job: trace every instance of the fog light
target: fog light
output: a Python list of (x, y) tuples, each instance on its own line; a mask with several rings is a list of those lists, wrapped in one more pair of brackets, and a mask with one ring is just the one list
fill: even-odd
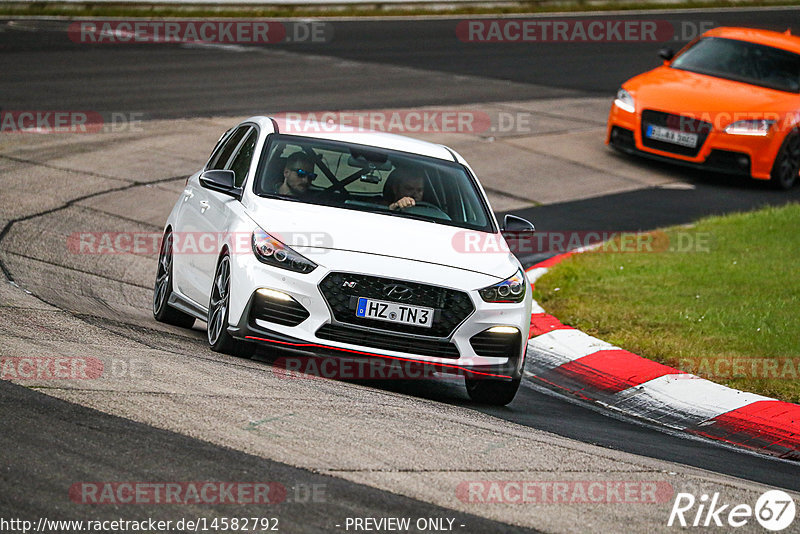
[(291, 296), (283, 292), (272, 289), (265, 288), (261, 288), (257, 290), (259, 294), (267, 298), (275, 300), (286, 301), (286, 302), (295, 300)]
[(489, 332), (501, 334), (516, 334), (520, 332), (516, 327), (508, 326), (494, 326), (485, 331)]
[(310, 312), (305, 308), (290, 295), (278, 290), (267, 288), (259, 288), (254, 294), (250, 311), (250, 324), (259, 327), (255, 320), (264, 321), (290, 327), (297, 326), (311, 316)]

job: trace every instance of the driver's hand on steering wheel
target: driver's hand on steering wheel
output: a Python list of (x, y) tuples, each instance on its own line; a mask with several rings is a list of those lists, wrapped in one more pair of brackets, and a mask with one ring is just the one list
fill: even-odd
[(414, 198), (410, 197), (404, 197), (389, 205), (389, 209), (393, 211), (413, 206), (416, 204)]

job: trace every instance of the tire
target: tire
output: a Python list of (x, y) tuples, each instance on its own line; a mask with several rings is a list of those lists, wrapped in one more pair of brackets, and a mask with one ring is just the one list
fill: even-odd
[(157, 321), (168, 324), (185, 328), (191, 328), (195, 321), (194, 317), (170, 306), (168, 302), (173, 290), (173, 277), (172, 270), (173, 264), (172, 241), (172, 233), (168, 229), (163, 238), (158, 261), (158, 265), (153, 293), (153, 316)]
[(467, 378), (465, 382), (467, 391), (470, 398), (477, 403), (498, 406), (504, 406), (510, 403), (514, 398), (520, 385), (521, 379), (516, 379), (509, 381), (499, 381), (487, 379), (471, 379)]
[(253, 343), (242, 342), (232, 337), (227, 331), (229, 315), (230, 281), (230, 257), (226, 252), (220, 259), (216, 268), (209, 301), (207, 327), (207, 337), (210, 347), (213, 351), (245, 358), (249, 358), (254, 354), (256, 347)]
[(798, 181), (798, 174), (800, 174), (800, 134), (797, 132), (791, 132), (785, 139), (775, 159), (771, 173), (770, 183), (774, 188), (782, 190), (790, 190)]

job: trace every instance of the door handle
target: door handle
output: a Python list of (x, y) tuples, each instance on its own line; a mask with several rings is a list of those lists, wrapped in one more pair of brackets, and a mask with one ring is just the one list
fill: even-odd
[(188, 201), (189, 199), (193, 198), (194, 194), (193, 190), (189, 189), (189, 190), (184, 192), (184, 202)]
[(201, 208), (201, 213), (208, 209), (210, 206), (209, 202), (204, 200), (204, 201), (199, 202), (199, 204)]

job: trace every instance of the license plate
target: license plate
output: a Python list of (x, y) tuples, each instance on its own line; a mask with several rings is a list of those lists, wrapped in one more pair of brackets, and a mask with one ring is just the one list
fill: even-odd
[(434, 313), (434, 309), (425, 307), (413, 306), (392, 302), (382, 301), (363, 297), (359, 297), (357, 302), (356, 313), (358, 317), (374, 319), (403, 324), (426, 327), (430, 328), (433, 324)]
[(646, 137), (657, 140), (693, 148), (697, 146), (698, 139), (698, 135), (693, 133), (688, 133), (648, 124), (646, 132)]

